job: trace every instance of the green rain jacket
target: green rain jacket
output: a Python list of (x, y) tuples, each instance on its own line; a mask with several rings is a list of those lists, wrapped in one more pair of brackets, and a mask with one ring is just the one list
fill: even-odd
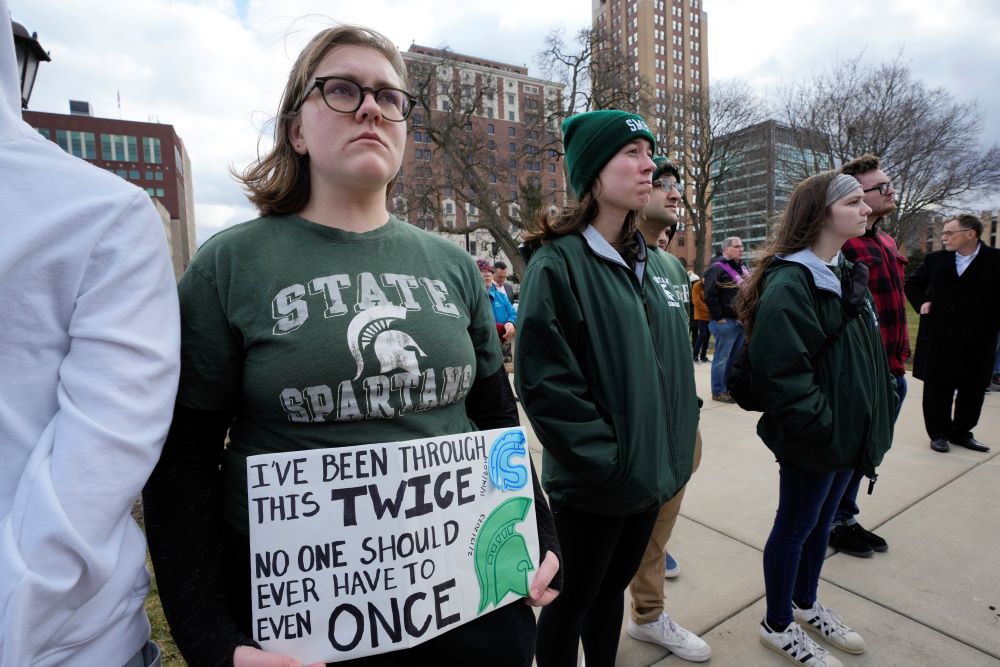
[[(749, 349), (754, 394), (766, 409), (758, 424), (757, 433), (779, 460), (815, 472), (829, 472), (858, 469), (872, 479), (886, 451), (891, 447), (896, 395), (869, 292), (859, 315), (852, 318), (839, 337), (813, 362), (815, 354), (843, 320), (840, 280), (830, 267), (808, 249), (775, 259), (765, 270), (764, 287), (755, 319)], [(847, 271), (853, 266), (840, 256), (838, 271)]]
[(689, 283), (684, 269), (652, 254), (632, 271), (610, 244), (592, 227), (579, 234), (568, 234), (545, 243), (532, 255), (522, 282), (515, 350), (516, 385), (522, 405), (544, 449), (542, 484), (554, 502), (603, 515), (621, 516), (657, 508), (685, 485), (691, 474), (698, 407), (683, 295)]

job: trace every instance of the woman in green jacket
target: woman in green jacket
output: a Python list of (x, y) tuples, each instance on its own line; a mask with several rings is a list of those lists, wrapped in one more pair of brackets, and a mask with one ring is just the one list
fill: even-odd
[(874, 480), (874, 471), (891, 443), (895, 396), (863, 265), (853, 266), (839, 253), (845, 240), (864, 234), (869, 207), (864, 203), (862, 187), (853, 177), (827, 172), (805, 179), (794, 191), (776, 233), (740, 297), (739, 310), (748, 334), (752, 387), (765, 412), (758, 425), (758, 435), (774, 453), (780, 466), (779, 503), (775, 521), (763, 553), (767, 611), (759, 629), (762, 644), (801, 664), (813, 667), (838, 667), (841, 662), (803, 633), (803, 628), (816, 632), (821, 639), (851, 654), (864, 652), (864, 641), (838, 615), (815, 600), (833, 513), (855, 468)]
[(572, 116), (563, 123), (566, 166), (579, 202), (525, 241), (533, 251), (522, 281), (516, 349), (517, 387), (522, 404), (543, 447), (543, 485), (550, 497), (564, 560), (564, 593), (539, 617), (536, 656), (539, 667), (576, 665), (577, 647), (581, 638), (588, 667), (611, 667), (615, 660), (623, 611), (623, 592), (638, 567), (661, 504), (683, 487), (691, 473), (698, 412), (685, 309), (668, 286), (672, 280), (662, 262), (647, 262), (645, 242), (637, 230), (637, 215), (650, 201), (655, 141), (644, 121), (635, 114), (606, 110)]

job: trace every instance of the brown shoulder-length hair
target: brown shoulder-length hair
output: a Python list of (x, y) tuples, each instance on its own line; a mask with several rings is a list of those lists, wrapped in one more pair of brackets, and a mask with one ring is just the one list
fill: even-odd
[(776, 256), (789, 254), (812, 246), (818, 238), (828, 214), (826, 202), (827, 192), (831, 183), (838, 175), (836, 171), (828, 171), (807, 178), (797, 185), (778, 223), (773, 237), (765, 247), (750, 278), (742, 285), (735, 306), (739, 319), (744, 326), (748, 340), (752, 333), (753, 322), (764, 287), (764, 272)]
[[(539, 210), (535, 223), (535, 229), (524, 233), (523, 238), (525, 245), (531, 249), (536, 249), (548, 241), (572, 233), (581, 233), (598, 217), (599, 205), (593, 189), (598, 186), (596, 179), (575, 205), (566, 206), (561, 211), (551, 214), (545, 207)], [(639, 255), (640, 247), (636, 237), (641, 211), (629, 210), (623, 221), (621, 229), (622, 233), (619, 242), (611, 244), (629, 264)]]
[(312, 38), (300, 53), (292, 67), (274, 120), (274, 145), (267, 154), (253, 162), (241, 173), (231, 170), (234, 176), (245, 188), (249, 199), (262, 215), (285, 215), (295, 213), (304, 208), (310, 196), (308, 157), (295, 152), (288, 138), (290, 123), (297, 115), (303, 99), (311, 89), (313, 75), (318, 64), (333, 47), (351, 45), (368, 47), (383, 55), (390, 63), (405, 87), (407, 79), (405, 64), (399, 51), (389, 39), (377, 31), (358, 25), (340, 25), (322, 31)]

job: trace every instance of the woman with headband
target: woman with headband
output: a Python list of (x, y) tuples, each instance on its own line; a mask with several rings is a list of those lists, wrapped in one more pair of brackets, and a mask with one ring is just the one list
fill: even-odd
[(756, 430), (779, 463), (780, 484), (778, 510), (763, 556), (767, 609), (759, 631), (763, 645), (806, 667), (839, 667), (841, 662), (802, 631), (809, 630), (825, 643), (851, 654), (864, 652), (864, 639), (816, 597), (834, 510), (855, 468), (874, 481), (876, 468), (891, 445), (895, 392), (867, 285), (867, 266), (849, 264), (839, 252), (845, 241), (864, 233), (869, 212), (860, 183), (852, 177), (828, 171), (806, 179), (794, 190), (777, 230), (739, 298), (738, 308), (747, 333), (753, 393), (765, 410)]

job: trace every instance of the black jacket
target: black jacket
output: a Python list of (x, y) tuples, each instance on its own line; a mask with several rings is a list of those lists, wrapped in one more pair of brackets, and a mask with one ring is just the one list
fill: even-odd
[[(709, 308), (711, 320), (716, 321), (722, 319), (737, 319), (737, 314), (733, 307), (733, 303), (739, 290), (739, 286), (728, 273), (717, 262), (713, 262), (703, 275), (705, 301)], [(744, 265), (738, 261), (726, 260), (720, 257), (718, 262), (727, 262), (738, 274), (742, 272)]]
[(923, 302), (931, 302), (932, 306), (929, 314), (920, 317), (913, 371), (914, 377), (925, 381), (954, 384), (977, 383), (986, 387), (990, 379), (996, 350), (997, 335), (1000, 330), (1000, 251), (980, 243), (978, 254), (960, 277), (957, 272), (954, 251), (936, 251), (927, 255), (923, 263), (905, 281), (906, 297), (918, 313)]

